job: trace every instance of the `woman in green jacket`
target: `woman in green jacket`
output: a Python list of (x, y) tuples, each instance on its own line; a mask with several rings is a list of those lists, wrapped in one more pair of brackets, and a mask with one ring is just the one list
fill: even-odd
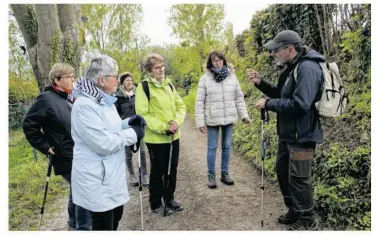
[[(137, 88), (136, 97), (136, 113), (142, 115), (145, 119), (147, 123), (144, 139), (149, 151), (151, 169), (150, 173), (149, 198), (150, 207), (153, 213), (159, 213), (163, 212), (164, 208), (162, 201), (162, 197), (168, 208), (166, 214), (170, 214), (171, 210), (180, 211), (184, 208), (179, 202), (174, 199), (174, 194), (176, 186), (176, 182), (179, 152), (179, 139), (181, 135), (180, 126), (184, 121), (186, 110), (183, 101), (171, 83), (170, 79), (166, 78), (164, 70), (165, 69), (163, 57), (157, 54), (149, 54), (145, 60), (145, 66), (146, 74), (142, 79)], [(172, 146), (172, 154), (169, 181), (167, 178), (171, 144)], [(164, 188), (168, 181), (170, 186)]]

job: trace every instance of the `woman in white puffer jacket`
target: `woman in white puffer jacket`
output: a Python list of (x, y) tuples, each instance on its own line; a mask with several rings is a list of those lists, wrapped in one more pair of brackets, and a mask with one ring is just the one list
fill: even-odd
[(251, 123), (244, 101), (244, 97), (237, 79), (233, 71), (228, 67), (226, 59), (222, 53), (218, 51), (213, 51), (208, 57), (206, 65), (206, 71), (199, 81), (195, 106), (196, 126), (201, 132), (206, 133), (207, 129), (207, 138), (208, 142), (207, 147), (208, 183), (208, 188), (216, 188), (215, 173), (215, 168), (216, 152), (218, 145), (218, 138), (220, 127), (222, 131), (221, 181), (227, 185), (233, 185), (234, 181), (230, 178), (228, 169), (230, 156), (233, 127), (233, 125), (240, 117), (244, 123)]

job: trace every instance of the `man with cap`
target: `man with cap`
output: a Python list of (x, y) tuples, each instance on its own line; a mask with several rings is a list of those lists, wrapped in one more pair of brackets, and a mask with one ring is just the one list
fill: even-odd
[[(320, 99), (322, 84), (324, 80), (322, 70), (318, 62), (325, 62), (324, 56), (302, 44), (302, 40), (298, 33), (290, 30), (284, 30), (275, 36), (273, 40), (268, 42), (265, 47), (277, 61), (277, 63), (285, 67), (279, 78), (277, 86), (272, 85), (268, 82), (262, 79), (258, 72), (254, 71), (247, 72), (248, 79), (269, 98), (257, 101), (255, 105), (258, 109), (263, 109), (277, 113), (277, 133), (279, 137), (277, 154), (276, 167), (277, 176), (285, 204), (289, 208), (288, 212), (277, 219), (280, 223), (289, 225), (288, 230), (318, 230), (314, 206), (311, 167), (316, 143), (323, 143), (323, 134), (319, 118), (314, 103)], [(294, 69), (297, 65), (297, 80), (294, 79)]]

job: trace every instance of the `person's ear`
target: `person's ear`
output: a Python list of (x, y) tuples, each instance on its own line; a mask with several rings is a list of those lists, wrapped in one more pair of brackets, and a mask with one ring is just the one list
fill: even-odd
[(104, 85), (104, 80), (103, 82), (104, 78), (102, 77), (100, 77), (99, 80), (99, 84), (102, 88)]

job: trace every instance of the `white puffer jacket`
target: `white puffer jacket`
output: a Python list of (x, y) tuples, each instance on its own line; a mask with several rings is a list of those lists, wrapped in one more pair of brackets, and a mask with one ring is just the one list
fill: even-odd
[(232, 70), (229, 70), (229, 74), (226, 79), (218, 83), (214, 80), (213, 75), (209, 70), (200, 78), (198, 86), (195, 108), (196, 124), (197, 128), (205, 126), (215, 126), (233, 124), (238, 120), (238, 114), (241, 119), (249, 117), (245, 104), (243, 94), (238, 81)]

